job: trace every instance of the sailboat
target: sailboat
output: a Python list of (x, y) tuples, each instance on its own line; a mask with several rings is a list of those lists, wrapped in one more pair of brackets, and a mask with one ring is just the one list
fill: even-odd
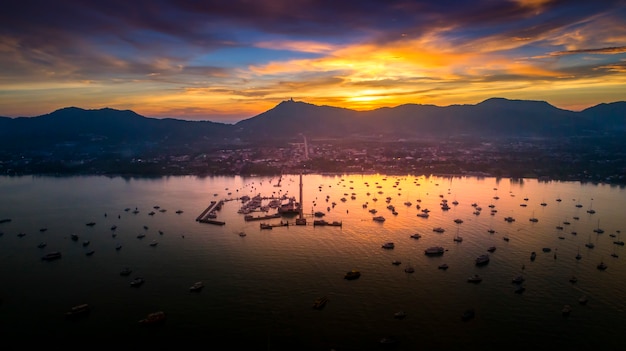
[(604, 233), (604, 230), (600, 228), (599, 224), (600, 220), (598, 218), (598, 223), (597, 228), (592, 231), (596, 232), (598, 234)]
[(457, 226), (457, 231), (456, 235), (453, 240), (456, 242), (462, 242), (463, 240), (463, 238), (459, 236), (459, 226)]
[(596, 212), (592, 207), (592, 203), (593, 199), (592, 198), (589, 209), (588, 208), (587, 213), (592, 214), (596, 213)]
[(538, 222), (538, 219), (534, 216), (534, 212), (533, 210), (533, 214), (532, 216), (529, 220), (529, 221), (534, 223)]
[(591, 240), (589, 235), (589, 242), (586, 244), (584, 245), (588, 248), (594, 248), (595, 246), (591, 241)]

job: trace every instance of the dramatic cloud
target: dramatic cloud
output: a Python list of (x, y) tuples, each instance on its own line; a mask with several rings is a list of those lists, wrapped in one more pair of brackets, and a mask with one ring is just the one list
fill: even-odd
[(89, 108), (108, 107), (133, 110), (146, 116), (212, 120), (231, 123), (256, 115), (291, 97), (309, 102), (358, 109), (367, 109), (410, 103), (422, 103), (444, 105), (479, 102), (494, 96), (522, 99), (545, 100), (562, 108), (579, 109), (599, 103), (625, 99), (626, 83), (626, 5), (623, 0), (586, 1), (544, 0), (475, 1), (357, 0), (329, 1), (301, 0), (264, 0), (194, 1), (154, 0), (120, 1), (70, 0), (48, 1), (25, 0), (6, 3), (0, 16), (0, 116), (33, 116), (66, 106)]

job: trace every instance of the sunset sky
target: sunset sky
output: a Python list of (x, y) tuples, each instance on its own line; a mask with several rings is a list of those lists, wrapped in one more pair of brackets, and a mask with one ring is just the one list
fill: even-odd
[(166, 117), (232, 123), (261, 113), (290, 98), (314, 104), (364, 110), (413, 103), (446, 106), (456, 104), (475, 104), (492, 97), (546, 101), (562, 109), (579, 110), (604, 102), (626, 101), (626, 1), (601, 0), (589, 1), (567, 0), (377, 1), (369, 0), (236, 0), (180, 1), (150, 0), (116, 1), (67, 0), (49, 1), (4, 1), (0, 17), (0, 117), (37, 116), (65, 107), (129, 109), (148, 117)]

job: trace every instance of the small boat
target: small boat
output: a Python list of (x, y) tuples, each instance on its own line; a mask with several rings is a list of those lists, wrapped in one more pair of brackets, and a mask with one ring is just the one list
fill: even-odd
[(601, 261), (597, 266), (597, 269), (602, 270), (606, 270), (608, 267), (605, 263)]
[(144, 284), (145, 282), (145, 280), (143, 278), (139, 277), (135, 278), (130, 282), (131, 287), (138, 287)]
[(586, 305), (588, 301), (588, 299), (586, 295), (582, 295), (578, 300), (580, 305)]
[(395, 337), (389, 336), (387, 336), (380, 339), (379, 342), (382, 345), (388, 345), (386, 346), (394, 345), (397, 343), (397, 339)]
[(399, 312), (394, 313), (394, 318), (397, 319), (403, 319), (407, 316), (406, 312), (402, 311), (397, 311)]
[(76, 241), (78, 240), (78, 235), (74, 234), (71, 234), (70, 236), (71, 240)]
[(377, 216), (373, 217), (373, 220), (379, 222), (384, 222), (385, 220), (386, 219), (382, 216)]
[(491, 246), (486, 250), (489, 252), (493, 253), (496, 249), (496, 247), (495, 246)]
[(158, 244), (159, 243), (155, 240), (153, 240), (149, 245), (153, 247), (157, 246)]
[(204, 286), (203, 282), (199, 281), (197, 282), (195, 282), (189, 289), (190, 292), (200, 292), (204, 287)]
[(85, 224), (88, 226), (92, 226), (91, 227), (95, 225), (97, 223), (93, 222), (89, 222)]
[(571, 312), (571, 306), (566, 304), (566, 306), (565, 304), (562, 310), (562, 315), (565, 316), (569, 316)]
[(46, 247), (47, 244), (44, 242), (40, 242), (42, 243), (39, 243), (37, 247), (39, 248), (43, 248)]
[(512, 279), (512, 283), (519, 284), (523, 283), (525, 280), (525, 278), (521, 275), (520, 275), (516, 276), (516, 277)]
[(132, 271), (129, 267), (125, 267), (120, 271), (120, 275), (123, 276), (127, 276), (131, 274), (132, 272)]
[(542, 250), (542, 251), (547, 253), (551, 252), (551, 248), (548, 247), (544, 247)]
[(414, 267), (413, 267), (410, 265), (409, 265), (404, 269), (405, 273), (414, 273), (415, 271)]
[(435, 227), (434, 229), (433, 227), (433, 232), (441, 233), (445, 232), (445, 229), (441, 227)]
[(440, 269), (445, 270), (449, 268), (448, 264), (444, 263), (440, 265), (439, 264), (438, 269)]
[(484, 265), (488, 263), (489, 263), (490, 260), (489, 255), (485, 254), (481, 255), (479, 255), (475, 260), (475, 264), (478, 265)]
[(482, 276), (481, 278), (478, 274), (474, 274), (474, 275), (469, 277), (467, 280), (468, 282), (475, 283), (480, 283), (482, 280)]
[(420, 239), (421, 237), (421, 235), (417, 233), (410, 235), (411, 238), (416, 239)]
[(139, 235), (138, 233), (137, 238), (141, 239), (145, 237), (146, 235), (143, 233), (140, 234)]
[(95, 252), (95, 250), (90, 250), (85, 253), (87, 257), (88, 256), (92, 256)]
[(389, 249), (393, 249), (395, 246), (393, 242), (387, 242), (382, 245), (382, 248)]
[(65, 313), (66, 317), (71, 318), (73, 318), (87, 315), (90, 311), (90, 306), (87, 304), (81, 304), (79, 305), (73, 306), (70, 310)]
[(425, 252), (425, 255), (434, 256), (443, 255), (444, 253), (444, 248), (439, 246), (428, 247), (424, 252)]
[(400, 265), (401, 263), (401, 261), (397, 260), (392, 261), (392, 264), (395, 265)]
[(239, 235), (241, 237), (245, 237), (246, 235), (246, 233), (244, 232), (239, 232), (238, 236)]
[(182, 210), (178, 210), (177, 209), (176, 214), (181, 214), (184, 212)]
[(357, 270), (350, 270), (352, 271), (348, 271), (344, 276), (344, 279), (349, 280), (353, 280), (358, 279), (361, 275), (361, 273)]
[(569, 280), (569, 282), (574, 283), (576, 283), (578, 281), (576, 276), (571, 276)]
[(536, 252), (532, 251), (534, 252), (531, 253), (530, 260), (533, 261), (536, 259)]
[(62, 255), (61, 252), (55, 251), (56, 252), (52, 252), (45, 254), (42, 258), (42, 260), (50, 261), (58, 259), (60, 259)]
[(90, 243), (90, 241), (89, 240), (85, 240), (84, 242), (83, 240), (82, 246), (84, 246), (84, 247), (89, 245)]
[(165, 313), (162, 311), (156, 311), (158, 312), (154, 312), (147, 315), (146, 318), (139, 320), (139, 324), (146, 325), (153, 325), (161, 323), (165, 321), (166, 317)]
[(122, 247), (122, 245), (121, 244), (117, 244), (115, 248), (115, 249), (119, 251)]
[(322, 296), (314, 300), (313, 305), (313, 309), (320, 310), (324, 308), (329, 300), (330, 299), (326, 296)]
[(260, 225), (260, 229), (269, 229), (271, 230), (273, 228), (272, 225), (265, 223), (261, 223)]
[(475, 310), (473, 309), (466, 309), (461, 316), (461, 319), (464, 321), (468, 321), (474, 318), (475, 316)]

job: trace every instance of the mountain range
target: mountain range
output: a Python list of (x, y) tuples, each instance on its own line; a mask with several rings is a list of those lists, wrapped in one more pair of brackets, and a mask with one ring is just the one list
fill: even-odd
[(406, 104), (391, 108), (383, 108), (367, 111), (360, 111), (328, 106), (320, 106), (299, 101), (287, 100), (260, 114), (233, 124), (218, 123), (209, 121), (193, 121), (171, 118), (159, 119), (142, 116), (130, 110), (101, 109), (89, 110), (73, 107), (63, 108), (41, 116), (12, 118), (0, 116), (0, 147), (41, 146), (72, 142), (99, 141), (112, 144), (141, 142), (168, 145), (213, 143), (250, 142), (269, 140), (301, 140), (302, 135), (312, 138), (373, 139), (409, 139), (455, 137), (499, 138), (516, 137), (533, 137), (548, 138), (597, 135), (626, 132), (626, 101), (604, 103), (579, 111), (571, 111), (557, 108), (544, 101), (512, 100), (501, 98), (492, 98), (474, 105), (452, 105), (444, 107), (432, 105)]

